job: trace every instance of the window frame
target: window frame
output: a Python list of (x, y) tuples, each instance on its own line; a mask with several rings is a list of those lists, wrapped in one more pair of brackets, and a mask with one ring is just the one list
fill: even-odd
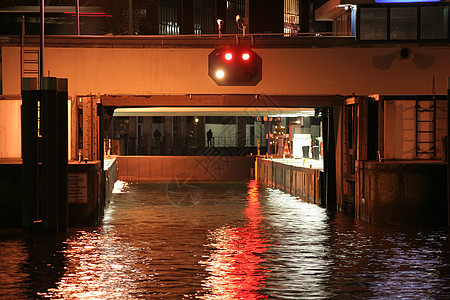
[[(356, 15), (356, 41), (359, 43), (400, 43), (423, 42), (429, 43), (432, 42), (450, 42), (450, 18), (448, 12), (450, 12), (450, 3), (433, 2), (431, 3), (407, 3), (385, 4), (376, 4), (358, 5)], [(391, 39), (391, 8), (406, 8), (411, 7), (417, 8), (416, 15), (417, 20), (416, 25), (417, 26), (416, 33), (416, 38), (410, 39)], [(447, 37), (443, 38), (422, 38), (421, 26), (422, 8), (427, 8), (429, 7), (447, 7)], [(386, 29), (386, 39), (361, 39), (361, 9), (365, 9), (368, 8), (387, 8), (386, 21), (387, 26)]]

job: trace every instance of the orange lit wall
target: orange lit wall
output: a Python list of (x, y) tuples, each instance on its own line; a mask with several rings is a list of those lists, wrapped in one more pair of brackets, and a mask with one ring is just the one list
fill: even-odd
[(20, 110), (21, 100), (0, 100), (0, 158), (21, 158), (21, 133)]
[[(214, 49), (174, 48), (54, 48), (47, 47), (45, 53), (45, 75), (69, 78), (69, 95), (99, 94), (121, 94), (140, 95), (163, 94), (245, 94), (261, 93), (283, 95), (352, 95), (365, 95), (375, 93), (386, 95), (432, 94), (432, 75), (436, 74), (436, 90), (438, 94), (446, 94), (450, 65), (450, 51), (446, 48), (421, 47), (412, 50), (419, 55), (424, 55), (433, 62), (431, 66), (421, 70), (413, 61), (404, 63), (396, 57), (388, 70), (381, 70), (374, 67), (373, 59), (399, 51), (400, 48), (334, 48), (270, 49), (254, 49), (263, 59), (263, 80), (256, 87), (219, 87), (208, 77), (207, 56)], [(3, 47), (3, 94), (20, 94), (20, 68), (19, 59), (20, 49), (16, 47)]]

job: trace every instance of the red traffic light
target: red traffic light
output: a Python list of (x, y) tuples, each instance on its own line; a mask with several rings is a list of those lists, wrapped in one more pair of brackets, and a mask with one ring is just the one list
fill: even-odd
[(231, 52), (227, 52), (224, 56), (227, 61), (230, 61), (233, 57), (232, 53)]
[(250, 54), (247, 52), (242, 53), (242, 56), (241, 56), (244, 61), (246, 61), (250, 59)]

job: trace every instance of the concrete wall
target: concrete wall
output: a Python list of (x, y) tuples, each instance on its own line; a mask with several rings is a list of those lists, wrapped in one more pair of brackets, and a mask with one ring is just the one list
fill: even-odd
[[(21, 158), (22, 154), (21, 141), (21, 108), (22, 100), (7, 100), (7, 95), (4, 99), (0, 99), (0, 158)], [(69, 159), (70, 159), (71, 147), (71, 130), (70, 126), (71, 122), (71, 99), (68, 102), (68, 122), (69, 126), (68, 133)]]
[(21, 100), (0, 100), (0, 158), (20, 158), (21, 156)]
[(355, 206), (356, 216), (372, 223), (381, 223), (415, 225), (447, 225), (447, 208), (446, 185), (442, 184), (446, 176), (446, 164), (438, 162), (434, 163), (418, 162), (414, 163), (396, 162), (357, 162), (356, 172), (357, 180), (361, 193), (355, 197)]
[(20, 162), (7, 162), (0, 160), (0, 188), (1, 192), (0, 201), (0, 228), (20, 228), (22, 224), (22, 203), (21, 205), (22, 197), (22, 166)]
[(254, 157), (224, 156), (117, 156), (118, 175), (118, 179), (126, 181), (136, 181), (184, 183), (188, 181), (237, 181), (249, 179), (251, 175), (250, 171), (254, 164)]
[(87, 163), (81, 163), (73, 162), (69, 163), (69, 175), (72, 173), (83, 173), (87, 174), (87, 203), (71, 203), (69, 198), (68, 216), (69, 220), (69, 227), (86, 226), (93, 226), (97, 225), (103, 212), (104, 205), (101, 198), (101, 178), (100, 161), (92, 161)]
[[(46, 47), (44, 74), (69, 79), (69, 95), (104, 94), (158, 95), (163, 94), (259, 94), (288, 95), (352, 95), (365, 95), (375, 93), (387, 95), (399, 95), (430, 94), (433, 75), (436, 75), (436, 94), (446, 94), (448, 71), (450, 67), (450, 51), (445, 47), (438, 48), (430, 47), (412, 48), (414, 52), (426, 57), (428, 63), (419, 69), (414, 61), (406, 63), (394, 57), (392, 64), (387, 70), (381, 69), (378, 62), (388, 59), (390, 54), (398, 52), (401, 47), (357, 48), (336, 48), (254, 49), (263, 59), (262, 80), (257, 86), (218, 87), (208, 75), (207, 56), (214, 49), (196, 48), (68, 48)], [(2, 47), (3, 94), (20, 94), (20, 47)]]
[[(405, 160), (415, 159), (416, 131), (415, 100), (395, 101), (384, 100), (384, 158), (387, 160)], [(447, 135), (447, 101), (436, 101), (436, 158), (432, 159), (442, 159), (444, 154), (443, 151), (442, 138)], [(432, 125), (422, 123), (420, 126), (430, 126)], [(427, 128), (423, 127), (422, 130), (432, 130), (432, 128)], [(432, 117), (431, 112), (427, 116)]]
[(262, 159), (258, 158), (258, 181), (282, 190), (286, 192), (299, 197), (303, 200), (312, 203), (321, 204), (322, 195), (321, 194), (321, 180), (320, 176), (321, 170), (301, 167), (297, 167), (273, 161), (269, 159)]

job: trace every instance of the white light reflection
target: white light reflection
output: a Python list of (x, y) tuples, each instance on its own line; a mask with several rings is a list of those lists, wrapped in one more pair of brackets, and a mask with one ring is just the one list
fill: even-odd
[[(276, 242), (267, 254), (271, 254), (269, 264), (273, 265), (271, 275), (267, 280), (267, 285), (273, 287), (276, 291), (273, 296), (291, 294), (301, 290), (301, 297), (296, 295), (296, 299), (303, 299), (320, 298), (329, 296), (326, 290), (326, 283), (330, 277), (332, 262), (329, 257), (331, 250), (329, 246), (329, 239), (330, 235), (326, 210), (314, 204), (304, 202), (295, 197), (276, 189), (266, 189), (269, 195), (265, 204), (265, 212), (267, 216), (267, 221), (270, 225), (272, 234), (269, 238)], [(295, 280), (283, 281), (278, 278), (295, 278)]]
[(117, 180), (114, 184), (112, 192), (113, 194), (117, 194), (128, 193), (129, 186), (128, 182), (123, 181), (119, 180)]
[(130, 251), (125, 250), (130, 247), (112, 233), (108, 234), (95, 232), (78, 231), (75, 236), (71, 237), (67, 240), (67, 249), (63, 252), (68, 259), (65, 274), (61, 277), (60, 281), (56, 283), (56, 287), (48, 289), (46, 293), (38, 293), (38, 295), (46, 298), (59, 299), (123, 299), (131, 297), (130, 293), (136, 291), (136, 281), (143, 279), (144, 275), (136, 274), (136, 271), (131, 270), (135, 258), (129, 255)]

